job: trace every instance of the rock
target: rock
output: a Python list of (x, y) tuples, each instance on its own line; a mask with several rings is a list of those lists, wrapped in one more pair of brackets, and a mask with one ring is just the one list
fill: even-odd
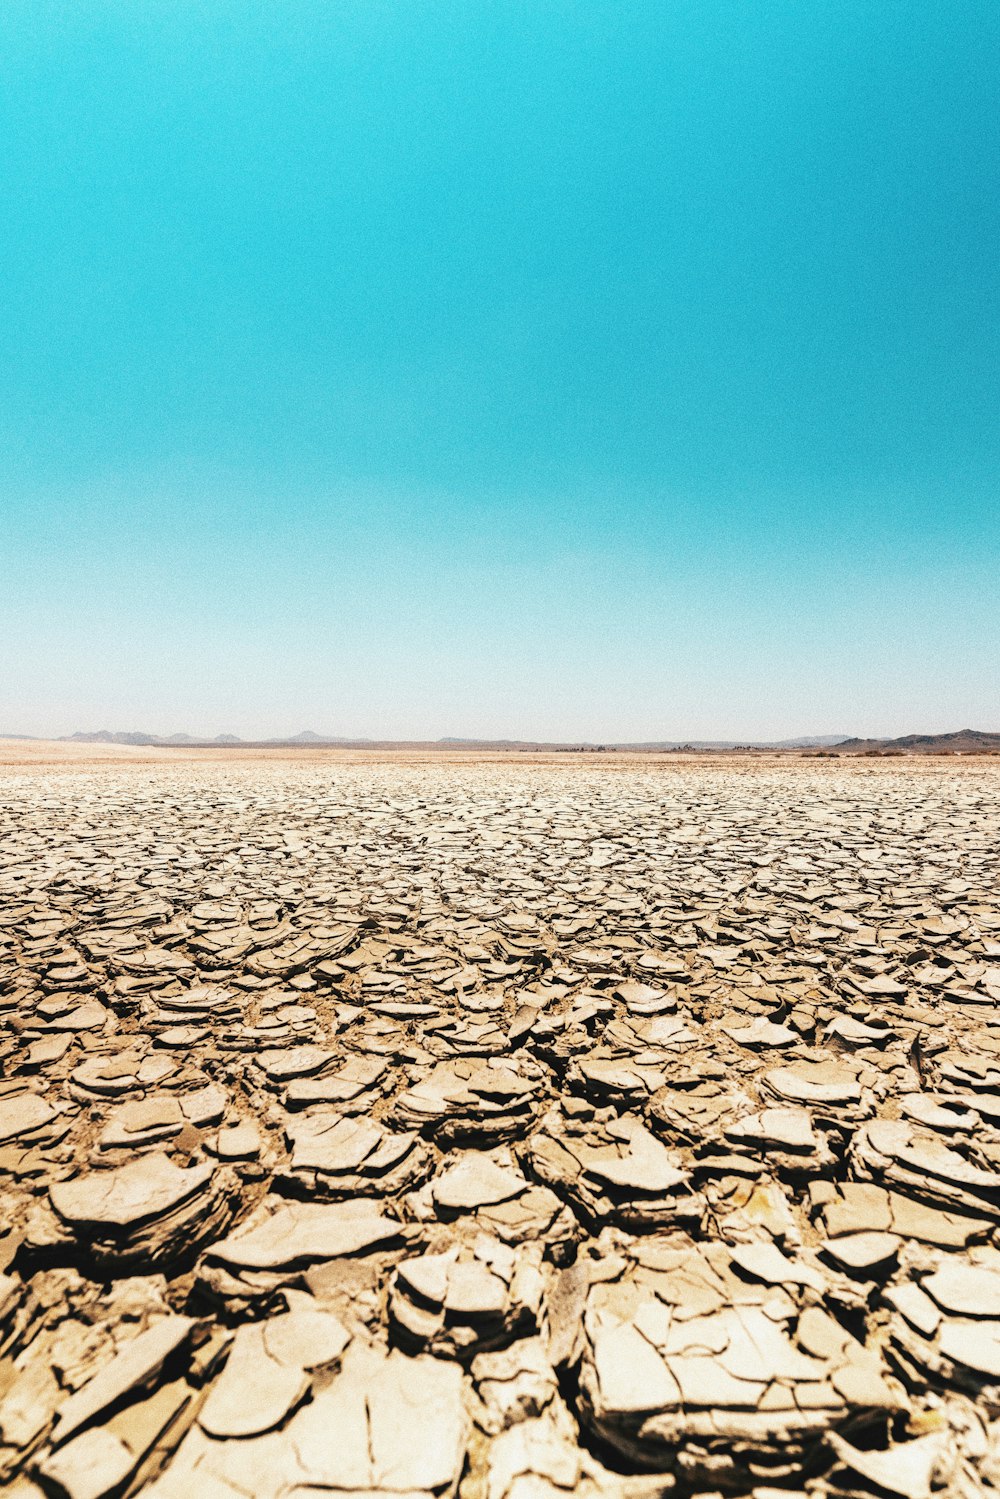
[(55, 1110), (44, 1098), (33, 1092), (22, 1092), (6, 1098), (0, 1098), (0, 1145), (40, 1130), (55, 1117)]
[(234, 1182), (209, 1164), (181, 1167), (159, 1152), (140, 1157), (114, 1169), (91, 1172), (51, 1186), (48, 1194), (57, 1219), (56, 1236), (75, 1239), (96, 1263), (111, 1267), (158, 1267), (173, 1264), (219, 1230), (230, 1216)]
[(518, 1138), (531, 1126), (540, 1099), (543, 1077), (541, 1070), (527, 1062), (514, 1064), (464, 1061), (439, 1063), (426, 1077), (398, 1097), (391, 1117), (405, 1127), (424, 1130), (444, 1146), (458, 1144), (487, 1146)]
[(448, 1356), (467, 1356), (536, 1331), (543, 1288), (539, 1253), (526, 1248), (516, 1251), (480, 1235), (471, 1249), (455, 1246), (446, 1251), (402, 1260), (392, 1275), (389, 1288), (390, 1330), (400, 1346), (410, 1351), (422, 1349)]
[(834, 1432), (828, 1439), (839, 1460), (846, 1466), (881, 1489), (906, 1499), (931, 1499), (933, 1479), (946, 1458), (948, 1443), (947, 1434), (942, 1432), (927, 1435), (908, 1442), (899, 1443), (884, 1451), (858, 1449)]
[(135, 1466), (135, 1457), (126, 1445), (110, 1431), (99, 1427), (85, 1431), (63, 1448), (49, 1454), (40, 1466), (39, 1472), (70, 1499), (101, 1499), (119, 1488)]
[(290, 1117), (285, 1134), (293, 1150), (287, 1178), (290, 1187), (311, 1197), (336, 1198), (361, 1195), (388, 1196), (408, 1189), (424, 1178), (431, 1170), (431, 1157), (415, 1132), (392, 1132), (374, 1122), (325, 1111)]
[(52, 1440), (54, 1444), (61, 1444), (110, 1406), (137, 1387), (144, 1385), (160, 1371), (165, 1361), (188, 1339), (193, 1323), (189, 1317), (171, 1316), (158, 1321), (125, 1345), (105, 1368), (57, 1408)]
[(568, 1197), (575, 1210), (592, 1223), (612, 1221), (639, 1232), (673, 1223), (698, 1223), (704, 1210), (704, 1201), (689, 1188), (690, 1172), (682, 1168), (666, 1147), (631, 1115), (601, 1126), (588, 1123), (577, 1125), (556, 1111), (550, 1114), (528, 1145), (525, 1156), (531, 1172), (557, 1192)]
[(269, 1197), (248, 1221), (227, 1238), (211, 1245), (205, 1252), (205, 1260), (219, 1262), (235, 1269), (280, 1269), (364, 1252), (378, 1246), (403, 1240), (402, 1225), (380, 1213), (376, 1205), (367, 1201), (329, 1205), (291, 1202)]
[(555, 1372), (539, 1339), (523, 1339), (503, 1351), (479, 1353), (473, 1360), (471, 1370), (480, 1404), (477, 1422), (488, 1432), (495, 1435), (520, 1422), (540, 1416), (559, 1394)]
[(391, 1492), (418, 1494), (452, 1494), (460, 1476), (469, 1434), (463, 1398), (463, 1377), (459, 1366), (434, 1358), (411, 1358), (360, 1346), (345, 1358), (343, 1371), (296, 1414), (287, 1431), (308, 1484), (316, 1488), (349, 1490), (359, 1493)]
[(212, 1388), (198, 1418), (202, 1429), (215, 1438), (239, 1438), (259, 1435), (280, 1425), (309, 1390), (309, 1380), (301, 1364), (275, 1358), (265, 1341), (264, 1324), (251, 1324), (238, 1329), (222, 1375)]
[(528, 1188), (528, 1183), (520, 1173), (499, 1165), (488, 1156), (480, 1153), (466, 1152), (450, 1167), (435, 1178), (431, 1190), (433, 1199), (437, 1207), (446, 1211), (465, 1211), (507, 1202), (521, 1195)]
[[(820, 1447), (826, 1433), (853, 1422), (861, 1411), (905, 1409), (906, 1400), (875, 1349), (858, 1344), (826, 1311), (801, 1299), (815, 1296), (823, 1277), (813, 1268), (739, 1250), (730, 1255), (723, 1245), (674, 1249), (670, 1241), (648, 1240), (640, 1260), (620, 1278), (599, 1281), (590, 1291), (585, 1319), (586, 1337), (581, 1376), (584, 1415), (596, 1434), (642, 1468), (670, 1471), (690, 1482), (748, 1486), (766, 1470), (780, 1478), (790, 1461), (801, 1462)], [(763, 1285), (739, 1278), (736, 1267), (764, 1271)], [(780, 1300), (770, 1287), (781, 1283)]]

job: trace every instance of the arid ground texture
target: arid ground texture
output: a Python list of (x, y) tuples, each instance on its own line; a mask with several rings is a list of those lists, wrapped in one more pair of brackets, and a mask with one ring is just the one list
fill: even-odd
[(316, 1499), (333, 1495), (502, 1499), (791, 1492), (960, 1499), (1000, 1487), (1000, 770), (997, 760), (738, 757), (199, 752), (9, 743), (0, 746), (0, 1214), (0, 1484), (16, 1499), (137, 1495), (158, 1499)]

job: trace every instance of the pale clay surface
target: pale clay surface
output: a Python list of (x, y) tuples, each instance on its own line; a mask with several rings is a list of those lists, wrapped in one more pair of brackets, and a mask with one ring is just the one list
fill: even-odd
[(332, 1494), (518, 1499), (782, 1492), (957, 1499), (1000, 1491), (1000, 771), (997, 763), (638, 757), (333, 757), (28, 765), (0, 769), (0, 1187), (0, 1487), (20, 1499), (146, 1495), (170, 1499), (315, 1499)]

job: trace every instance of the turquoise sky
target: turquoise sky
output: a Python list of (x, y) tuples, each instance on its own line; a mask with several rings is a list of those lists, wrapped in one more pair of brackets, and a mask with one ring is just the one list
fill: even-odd
[(1000, 9), (995, 0), (651, 0), (419, 0), (6, 1), (0, 13), (0, 732), (111, 729), (622, 739), (1000, 728)]

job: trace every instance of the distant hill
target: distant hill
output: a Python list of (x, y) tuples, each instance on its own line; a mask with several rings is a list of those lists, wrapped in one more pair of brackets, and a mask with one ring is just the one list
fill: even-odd
[(849, 738), (838, 743), (835, 748), (843, 752), (853, 754), (897, 753), (912, 754), (937, 754), (948, 753), (965, 754), (1000, 753), (1000, 733), (964, 729), (956, 732), (933, 735), (909, 735), (891, 739), (865, 739)]
[(830, 747), (842, 741), (842, 735), (808, 736), (778, 741), (743, 740), (723, 741), (705, 741), (685, 740), (616, 744), (608, 747), (619, 749), (661, 751), (672, 751), (682, 749), (711, 750), (725, 750), (748, 749), (773, 750)]
[(814, 736), (778, 741), (769, 747), (778, 749), (787, 749), (830, 747), (842, 741), (842, 735), (827, 735), (825, 736)]
[(161, 736), (139, 732), (105, 731), (90, 732), (77, 732), (60, 738), (60, 742), (86, 743), (101, 743), (143, 746), (200, 746), (216, 744), (240, 744), (244, 742), (237, 736), (225, 734), (212, 739), (208, 739), (184, 733)]
[(831, 746), (845, 741), (841, 735), (810, 736), (776, 742), (760, 741), (697, 741), (687, 740), (599, 743), (588, 741), (526, 741), (510, 739), (485, 739), (450, 736), (434, 741), (396, 741), (323, 735), (311, 730), (304, 730), (293, 736), (260, 740), (245, 740), (233, 734), (221, 734), (212, 738), (180, 733), (157, 735), (136, 731), (78, 732), (62, 737), (63, 742), (112, 744), (163, 747), (201, 747), (242, 745), (248, 747), (337, 746), (363, 748), (407, 747), (526, 751), (530, 750), (611, 752), (616, 751), (668, 752), (683, 750), (790, 749)]
[(63, 736), (64, 742), (162, 747), (223, 747), (266, 748), (337, 747), (361, 749), (419, 749), (427, 751), (455, 749), (501, 752), (647, 752), (824, 751), (847, 755), (878, 754), (978, 754), (1000, 752), (1000, 733), (964, 729), (953, 733), (932, 735), (908, 735), (893, 739), (844, 737), (839, 735), (805, 736), (777, 741), (713, 741), (689, 740), (622, 742), (488, 740), (448, 736), (435, 741), (411, 741), (327, 736), (308, 729), (286, 738), (246, 740), (229, 733), (210, 738), (181, 733), (162, 736), (140, 732), (100, 731)]
[(104, 730), (89, 733), (79, 732), (66, 736), (61, 736), (62, 742), (123, 744), (128, 745), (157, 745), (178, 742), (179, 735), (172, 739), (136, 732), (115, 732)]

